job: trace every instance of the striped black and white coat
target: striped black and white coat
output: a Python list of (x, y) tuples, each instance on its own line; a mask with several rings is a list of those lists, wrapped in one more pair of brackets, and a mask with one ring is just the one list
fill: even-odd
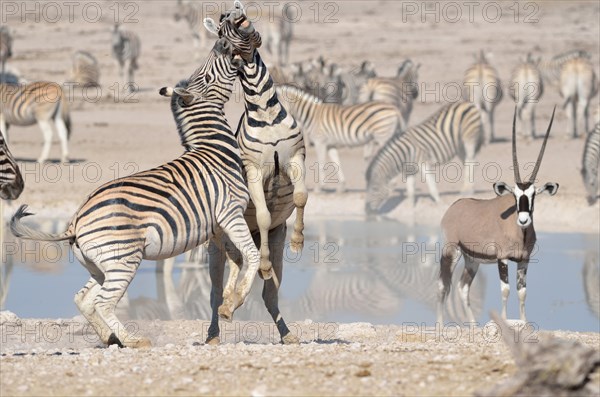
[(524, 136), (531, 139), (535, 137), (535, 107), (543, 94), (544, 87), (542, 77), (537, 65), (539, 61), (535, 61), (529, 53), (526, 60), (516, 65), (511, 74), (510, 87), (509, 91), (510, 95), (516, 103), (518, 120), (520, 125), (518, 129)]
[(21, 219), (29, 214), (25, 206), (20, 208), (11, 220), (11, 228), (15, 236), (25, 239), (53, 241), (68, 240), (77, 258), (91, 274), (89, 281), (76, 295), (75, 302), (84, 316), (89, 320), (104, 343), (114, 343), (132, 347), (144, 347), (150, 345), (150, 340), (129, 334), (115, 314), (115, 308), (132, 280), (142, 259), (157, 260), (181, 254), (211, 239), (220, 240), (226, 235), (236, 252), (240, 252), (248, 265), (244, 279), (223, 299), (237, 308), (247, 296), (260, 264), (260, 257), (243, 216), (249, 200), (249, 193), (243, 178), (238, 143), (228, 125), (224, 112), (224, 105), (229, 100), (238, 69), (232, 64), (231, 46), (225, 39), (219, 39), (204, 64), (186, 80), (181, 82), (174, 88), (162, 87), (160, 94), (171, 97), (171, 108), (185, 152), (178, 158), (161, 166), (104, 184), (89, 195), (71, 220), (65, 232), (55, 235), (40, 232), (26, 226)]
[(7, 138), (10, 125), (23, 126), (38, 124), (43, 134), (44, 142), (41, 154), (37, 161), (42, 163), (48, 159), (52, 141), (53, 130), (55, 129), (59, 138), (62, 152), (61, 161), (68, 162), (69, 151), (68, 143), (71, 133), (71, 123), (68, 106), (68, 99), (60, 85), (53, 82), (31, 82), (33, 83), (14, 84), (0, 83), (0, 129)]
[(319, 191), (324, 186), (326, 178), (324, 173), (326, 160), (326, 155), (333, 162), (338, 180), (337, 192), (343, 192), (345, 188), (345, 178), (342, 169), (337, 149), (343, 147), (365, 146), (365, 160), (369, 160), (376, 148), (381, 146), (396, 133), (402, 131), (403, 123), (401, 114), (395, 105), (382, 102), (371, 102), (349, 106), (328, 103), (324, 103), (316, 97), (293, 86), (283, 85), (276, 88), (278, 95), (288, 110), (302, 127), (306, 137), (314, 144), (317, 152), (319, 175), (319, 184), (315, 187), (315, 191)]
[(465, 71), (463, 82), (464, 87), (463, 94), (463, 100), (474, 103), (480, 111), (483, 123), (485, 141), (486, 145), (494, 140), (494, 112), (495, 108), (501, 100), (503, 95), (500, 78), (497, 71), (489, 62), (486, 55), (482, 50), (476, 58), (476, 62)]
[(135, 91), (134, 72), (139, 67), (138, 60), (141, 50), (141, 41), (139, 37), (136, 33), (123, 29), (120, 25), (115, 24), (112, 31), (112, 56), (116, 60), (121, 80), (127, 89), (131, 92)]
[(588, 204), (592, 205), (595, 203), (598, 197), (598, 190), (599, 186), (598, 181), (598, 176), (600, 164), (600, 120), (595, 126), (595, 128), (588, 133), (585, 144), (582, 159), (582, 168), (581, 172), (587, 193)]
[[(286, 221), (296, 209), (296, 215), (289, 249), (297, 253), (301, 252), (304, 244), (304, 209), (308, 196), (305, 184), (305, 147), (302, 131), (292, 115), (288, 113), (280, 101), (268, 69), (257, 50), (262, 45), (261, 36), (246, 17), (242, 4), (236, 1), (234, 10), (222, 15), (219, 26), (211, 19), (205, 19), (207, 29), (213, 33), (225, 38), (232, 43), (234, 53), (242, 59), (244, 63), (239, 75), (244, 96), (245, 108), (236, 133), (240, 149), (245, 179), (248, 185), (251, 200), (245, 215), (246, 220), (260, 249), (262, 275), (265, 280), (263, 296), (267, 309), (276, 323), (283, 343), (297, 343), (298, 339), (290, 332), (280, 314), (278, 306), (278, 290), (281, 282), (286, 233)], [(208, 339), (209, 343), (219, 343), (219, 330), (216, 309), (219, 305), (219, 297), (222, 293), (223, 277), (223, 255), (211, 255), (210, 262), (212, 284), (211, 301), (213, 315)], [(227, 289), (237, 277), (238, 266), (232, 266), (230, 271)], [(221, 310), (220, 315), (228, 315)]]
[[(374, 157), (369, 165), (366, 174), (367, 183), (366, 212), (374, 215), (379, 212), (392, 192), (391, 182), (400, 175), (407, 183), (407, 193), (410, 204), (415, 205), (415, 179), (418, 174), (422, 175), (434, 200), (441, 202), (433, 176), (439, 175), (439, 166), (447, 163), (457, 156), (463, 164), (473, 162), (483, 142), (483, 133), (479, 110), (473, 104), (465, 102), (457, 102), (445, 106), (421, 123), (407, 129), (405, 133), (394, 135)], [(466, 168), (463, 192), (471, 191), (473, 178), (471, 166)]]
[[(17, 199), (22, 192), (24, 187), (24, 182), (18, 166), (8, 147), (3, 134), (0, 130), (0, 199), (5, 200), (12, 200)], [(3, 222), (3, 217), (0, 221)]]

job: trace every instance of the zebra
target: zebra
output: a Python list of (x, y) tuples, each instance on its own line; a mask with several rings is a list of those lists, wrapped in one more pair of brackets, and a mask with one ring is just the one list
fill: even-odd
[[(366, 174), (367, 183), (366, 212), (371, 215), (379, 212), (392, 191), (390, 182), (399, 175), (406, 179), (407, 187), (407, 195), (410, 203), (414, 206), (415, 202), (415, 175), (420, 171), (419, 167), (423, 165), (429, 170), (446, 163), (456, 156), (465, 164), (473, 161), (483, 143), (482, 123), (479, 111), (473, 104), (466, 102), (457, 102), (444, 106), (420, 124), (409, 128), (402, 134), (395, 134), (374, 157), (368, 166)], [(436, 181), (432, 179), (434, 173), (426, 172), (424, 176), (432, 197), (437, 203), (441, 202), (436, 185)], [(468, 166), (464, 183), (463, 192), (472, 191), (473, 176)]]
[(397, 74), (395, 78), (390, 78), (376, 77), (368, 79), (365, 84), (361, 87), (358, 97), (358, 102), (362, 103), (370, 101), (380, 101), (393, 104), (397, 106), (401, 113), (405, 124), (408, 125), (409, 119), (413, 106), (413, 101), (417, 98), (419, 93), (418, 84), (418, 71), (420, 64), (415, 65), (411, 60), (405, 60), (398, 69)]
[(151, 345), (150, 340), (129, 333), (116, 317), (114, 310), (133, 278), (142, 259), (158, 260), (174, 256), (196, 247), (210, 239), (220, 239), (224, 234), (249, 264), (244, 279), (224, 299), (226, 304), (233, 300), (234, 305), (241, 305), (248, 293), (260, 264), (260, 257), (243, 216), (249, 200), (249, 193), (244, 181), (237, 140), (228, 125), (224, 112), (224, 106), (231, 96), (239, 65), (233, 58), (230, 44), (224, 39), (218, 39), (204, 64), (187, 79), (173, 87), (162, 87), (159, 92), (162, 96), (171, 96), (171, 108), (185, 152), (178, 158), (155, 168), (109, 182), (92, 192), (79, 208), (64, 232), (59, 234), (42, 233), (23, 224), (21, 219), (30, 215), (26, 206), (21, 206), (11, 220), (11, 230), (18, 238), (51, 241), (68, 240), (77, 258), (91, 274), (89, 281), (75, 296), (75, 301), (81, 312), (90, 321), (104, 344), (116, 344), (132, 347), (146, 347)]
[(14, 200), (18, 198), (24, 189), (24, 182), (18, 166), (8, 147), (7, 143), (4, 138), (2, 131), (0, 131), (0, 199), (5, 200)]
[(565, 52), (557, 55), (548, 60), (541, 59), (538, 63), (538, 69), (539, 69), (543, 79), (548, 85), (559, 87), (560, 83), (560, 78), (562, 69), (565, 63), (573, 59), (583, 58), (590, 60), (591, 56), (587, 51), (578, 49)]
[(516, 102), (517, 108), (518, 119), (521, 126), (520, 129), (523, 135), (529, 138), (535, 138), (535, 106), (539, 101), (543, 93), (543, 83), (541, 74), (537, 66), (539, 59), (535, 61), (529, 52), (526, 60), (517, 65), (513, 70), (511, 74), (510, 95)]
[(394, 105), (381, 102), (371, 102), (349, 106), (325, 103), (316, 97), (293, 86), (283, 85), (275, 88), (279, 97), (284, 103), (287, 109), (301, 125), (305, 134), (314, 145), (317, 152), (319, 173), (319, 182), (315, 188), (316, 193), (320, 191), (325, 182), (324, 173), (327, 154), (334, 164), (339, 183), (337, 191), (342, 193), (345, 189), (345, 179), (342, 169), (337, 149), (341, 147), (349, 147), (365, 145), (365, 160), (368, 161), (376, 147), (383, 145), (391, 136), (405, 129), (400, 112)]
[(61, 162), (68, 162), (68, 143), (71, 133), (71, 122), (68, 105), (68, 98), (59, 84), (45, 81), (22, 84), (0, 84), (0, 95), (2, 99), (0, 103), (0, 128), (4, 133), (6, 139), (9, 125), (28, 126), (37, 123), (41, 130), (44, 138), (44, 143), (41, 154), (37, 161), (41, 163), (45, 162), (48, 158), (52, 140), (53, 130), (52, 123), (55, 127), (61, 144), (62, 155)]
[[(282, 341), (287, 344), (298, 343), (298, 338), (290, 332), (281, 315), (278, 306), (278, 291), (282, 277), (283, 257), (287, 220), (295, 209), (296, 215), (290, 246), (292, 252), (301, 253), (304, 243), (304, 210), (308, 197), (305, 181), (305, 148), (303, 134), (294, 118), (288, 113), (279, 100), (269, 71), (257, 50), (262, 44), (260, 35), (246, 16), (242, 3), (236, 0), (234, 10), (223, 15), (219, 26), (211, 19), (205, 19), (206, 28), (214, 34), (225, 38), (232, 43), (234, 53), (243, 59), (244, 65), (239, 74), (245, 101), (245, 111), (240, 121), (236, 134), (240, 148), (245, 178), (248, 184), (251, 201), (244, 216), (260, 248), (262, 271), (273, 267), (275, 279), (265, 280), (263, 298), (268, 311), (277, 325)], [(212, 284), (211, 299), (213, 314), (207, 343), (220, 343), (217, 311), (222, 293), (223, 277), (223, 256), (211, 255), (210, 264)], [(235, 280), (237, 268), (232, 267), (229, 280)]]
[(600, 164), (600, 120), (593, 130), (588, 133), (585, 144), (582, 159), (582, 167), (581, 172), (587, 193), (587, 198), (589, 205), (593, 205), (596, 201), (598, 196), (598, 175)]
[[(0, 26), (0, 56), (1, 72), (3, 76), (5, 72), (5, 65), (7, 60), (12, 57), (12, 42), (13, 40), (8, 27), (6, 26)], [(2, 80), (0, 83), (4, 81)]]
[(100, 72), (98, 63), (95, 57), (87, 51), (77, 51), (73, 54), (72, 61), (73, 61), (72, 78), (74, 82), (83, 87), (99, 87), (99, 82)]
[[(369, 80), (375, 78), (377, 75), (375, 69), (375, 67), (372, 62), (366, 60), (361, 63), (361, 65), (348, 71), (341, 70), (340, 76), (342, 88), (342, 105), (352, 105), (360, 103), (359, 97), (361, 89)], [(333, 73), (338, 68), (337, 64), (332, 65)]]
[(567, 115), (570, 121), (568, 130), (568, 134), (576, 138), (578, 135), (578, 130), (579, 124), (583, 123), (583, 131), (588, 131), (589, 127), (588, 122), (588, 109), (590, 100), (598, 93), (598, 83), (594, 68), (590, 60), (584, 57), (578, 57), (567, 60), (562, 66), (560, 73), (560, 93), (565, 101), (563, 108), (567, 108)]
[[(119, 24), (115, 24), (112, 31), (112, 55), (115, 59), (119, 68), (119, 73), (121, 80), (124, 80), (129, 92), (135, 91), (134, 75), (134, 71), (139, 68), (138, 61), (141, 49), (141, 41), (139, 37), (136, 33), (122, 29)], [(127, 77), (125, 81), (125, 73), (127, 73)]]
[(463, 97), (464, 100), (474, 103), (481, 112), (484, 128), (485, 143), (488, 144), (494, 140), (494, 109), (502, 98), (502, 93), (501, 82), (498, 76), (496, 69), (490, 65), (482, 49), (474, 64), (465, 71), (463, 82), (464, 86)]
[(293, 37), (293, 16), (290, 15), (290, 5), (286, 2), (283, 7), (282, 16), (276, 16), (272, 15), (268, 16), (264, 24), (265, 36), (264, 44), (267, 51), (274, 56), (275, 64), (284, 66), (288, 64), (289, 60), (289, 50), (291, 41)]

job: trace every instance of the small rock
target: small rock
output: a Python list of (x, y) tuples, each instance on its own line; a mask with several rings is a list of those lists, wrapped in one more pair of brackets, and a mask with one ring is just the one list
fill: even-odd
[(21, 324), (21, 320), (13, 312), (7, 311), (1, 311), (0, 314), (0, 325), (9, 324), (17, 325), (20, 326)]

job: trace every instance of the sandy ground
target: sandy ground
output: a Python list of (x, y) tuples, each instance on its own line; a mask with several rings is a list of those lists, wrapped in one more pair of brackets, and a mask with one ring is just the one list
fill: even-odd
[[(502, 343), (489, 343), (478, 333), (472, 343), (464, 334), (457, 342), (422, 340), (404, 335), (399, 327), (335, 324), (335, 334), (315, 335), (314, 330), (328, 325), (302, 324), (301, 346), (279, 346), (273, 337), (254, 341), (233, 332), (219, 348), (193, 344), (204, 340), (202, 323), (189, 321), (140, 323), (140, 329), (152, 338), (156, 347), (149, 351), (99, 349), (92, 336), (87, 342), (80, 332), (70, 341), (62, 324), (61, 343), (51, 343), (35, 337), (21, 340), (19, 335), (36, 324), (47, 325), (55, 320), (25, 320), (20, 329), (2, 327), (1, 395), (236, 394), (334, 394), (379, 395), (446, 394), (465, 395), (487, 387), (513, 373), (514, 366)], [(7, 217), (21, 204), (27, 203), (38, 214), (68, 219), (86, 196), (103, 182), (160, 164), (179, 156), (181, 150), (167, 100), (158, 95), (158, 89), (190, 75), (199, 63), (190, 52), (190, 36), (185, 24), (172, 21), (174, 1), (102, 2), (102, 17), (96, 22), (86, 21), (77, 7), (70, 22), (67, 6), (61, 6), (62, 16), (53, 24), (49, 8), (44, 15), (42, 1), (38, 20), (17, 6), (17, 14), (8, 13), (3, 0), (2, 21), (15, 31), (14, 56), (8, 63), (29, 80), (67, 81), (71, 54), (81, 48), (92, 52), (101, 64), (101, 94), (74, 92), (71, 104), (73, 123), (70, 165), (54, 163), (40, 165), (33, 162), (41, 150), (41, 135), (37, 126), (11, 129), (11, 149), (21, 163), (27, 186), (20, 199), (8, 204)], [(471, 19), (468, 7), (459, 5), (464, 18), (455, 23), (441, 1), (438, 13), (424, 15), (423, 2), (407, 2), (418, 6), (415, 16), (408, 12), (406, 1), (348, 1), (340, 2), (302, 2), (303, 16), (296, 25), (291, 61), (303, 60), (320, 54), (343, 64), (357, 64), (366, 58), (375, 63), (379, 75), (392, 75), (405, 57), (420, 63), (421, 92), (411, 116), (411, 125), (424, 119), (447, 100), (457, 99), (453, 89), (480, 48), (493, 52), (492, 62), (506, 83), (517, 60), (531, 50), (545, 58), (576, 47), (589, 51), (596, 68), (600, 57), (598, 22), (600, 6), (596, 1), (579, 2), (551, 1), (520, 3), (517, 16), (511, 2), (500, 3), (502, 17), (496, 22), (491, 7), (484, 16), (485, 2), (476, 6)], [(558, 195), (536, 201), (536, 229), (546, 231), (599, 233), (600, 204), (588, 207), (579, 171), (584, 140), (565, 140), (566, 114), (559, 108), (539, 179), (561, 183)], [(365, 166), (360, 149), (342, 149), (341, 156), (350, 191), (342, 195), (333, 193), (311, 194), (305, 218), (326, 216), (364, 218)], [(475, 194), (480, 197), (492, 197), (491, 183), (501, 179), (512, 183), (509, 136), (513, 105), (507, 93), (496, 111), (496, 133), (506, 140), (483, 148), (477, 157)], [(110, 59), (110, 33), (115, 7), (121, 10), (120, 19), (134, 11), (137, 22), (125, 26), (141, 35), (143, 48), (136, 80), (141, 90), (131, 97), (122, 92), (115, 63)], [(404, 201), (387, 215), (407, 223), (437, 225), (446, 207), (456, 199), (463, 180), (453, 181), (456, 167), (448, 167), (439, 177), (444, 205), (435, 205), (428, 197), (424, 184), (418, 184), (419, 200), (414, 210)], [(546, 128), (553, 105), (563, 103), (555, 87), (548, 87), (537, 109), (538, 131)], [(521, 163), (534, 161), (541, 141), (519, 143)], [(244, 105), (238, 94), (226, 107), (231, 126), (235, 127)], [(575, 338), (599, 348), (599, 335), (555, 332), (559, 336)], [(317, 181), (313, 166), (317, 160), (311, 147), (307, 159), (309, 188)], [(59, 158), (58, 144), (54, 145), (50, 158)], [(335, 23), (324, 23), (332, 11)], [(598, 108), (598, 98), (593, 99), (592, 108)]]

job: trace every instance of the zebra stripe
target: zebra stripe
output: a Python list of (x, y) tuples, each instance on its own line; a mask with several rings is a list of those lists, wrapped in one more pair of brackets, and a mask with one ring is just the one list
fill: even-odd
[(486, 144), (491, 142), (495, 139), (494, 134), (494, 110), (496, 106), (502, 99), (502, 93), (501, 82), (498, 76), (496, 69), (490, 65), (483, 51), (481, 51), (475, 63), (465, 71), (463, 82), (465, 88), (463, 94), (463, 100), (471, 102), (475, 104), (481, 113), (483, 123), (485, 142)]
[(12, 57), (12, 36), (7, 26), (0, 26), (0, 56), (1, 72), (3, 76), (5, 72), (5, 65), (7, 60)]
[(368, 79), (365, 84), (361, 87), (358, 100), (361, 103), (372, 101), (379, 101), (394, 104), (401, 112), (405, 125), (408, 125), (409, 119), (413, 106), (413, 101), (417, 98), (419, 93), (418, 86), (418, 69), (420, 65), (416, 65), (410, 60), (406, 60), (399, 68), (395, 78), (389, 78), (377, 77)]
[(244, 279), (232, 293), (235, 304), (241, 305), (248, 294), (253, 278), (259, 267), (259, 256), (243, 216), (249, 199), (249, 194), (243, 179), (238, 144), (228, 125), (224, 112), (224, 105), (231, 95), (237, 69), (232, 64), (231, 46), (223, 39), (219, 39), (204, 64), (187, 80), (181, 82), (174, 88), (162, 88), (161, 95), (172, 96), (171, 107), (179, 134), (186, 149), (185, 153), (178, 158), (161, 166), (104, 184), (90, 195), (73, 217), (66, 231), (58, 235), (42, 233), (23, 225), (21, 219), (29, 214), (24, 206), (20, 208), (11, 221), (12, 233), (21, 238), (51, 241), (69, 240), (77, 257), (93, 276), (75, 298), (78, 307), (95, 328), (104, 343), (115, 343), (133, 347), (149, 346), (149, 340), (129, 335), (114, 313), (115, 307), (127, 289), (142, 259), (156, 260), (178, 255), (224, 233), (249, 264)]
[[(296, 122), (279, 101), (272, 78), (257, 49), (262, 45), (261, 36), (247, 19), (241, 4), (236, 2), (234, 10), (224, 15), (218, 28), (212, 20), (206, 20), (207, 28), (232, 43), (233, 52), (244, 60), (244, 65), (239, 75), (245, 102), (245, 111), (240, 121), (237, 132), (245, 178), (248, 184), (251, 200), (245, 215), (248, 225), (260, 247), (262, 277), (267, 279), (272, 266), (274, 268), (275, 280), (265, 281), (264, 301), (267, 309), (278, 326), (283, 341), (290, 342), (291, 335), (278, 309), (278, 290), (281, 282), (286, 222), (296, 208), (296, 218), (291, 239), (291, 249), (295, 252), (301, 252), (304, 244), (304, 208), (308, 197), (305, 182), (305, 147), (302, 132)], [(213, 315), (208, 339), (214, 343), (218, 340), (219, 332), (217, 316)], [(222, 278), (215, 277), (216, 272), (211, 268), (213, 289), (212, 294), (217, 297), (222, 294)], [(212, 257), (211, 264), (219, 267), (219, 275), (223, 273), (223, 262)], [(218, 299), (213, 299), (212, 304), (214, 313), (220, 303)]]
[[(115, 24), (112, 33), (112, 55), (118, 63), (121, 80), (124, 80), (127, 85), (130, 92), (135, 91), (134, 78), (134, 71), (138, 69), (138, 60), (141, 49), (141, 42), (139, 36), (133, 32), (124, 30), (117, 24)], [(125, 72), (127, 72), (127, 78), (125, 81)]]
[(587, 51), (581, 50), (570, 50), (572, 51), (565, 52), (555, 56), (549, 60), (540, 60), (538, 67), (546, 83), (554, 86), (558, 86), (560, 82), (560, 76), (563, 65), (570, 60), (578, 58), (591, 59), (591, 55)]
[[(24, 187), (24, 182), (18, 166), (11, 153), (1, 131), (0, 132), (0, 198), (4, 200), (12, 200), (17, 199), (22, 192)], [(4, 219), (0, 219), (1, 223)]]
[(600, 122), (598, 122), (593, 130), (588, 133), (583, 153), (582, 164), (582, 175), (588, 196), (588, 201), (591, 206), (596, 202), (598, 195), (598, 175), (600, 164)]
[(95, 57), (87, 51), (78, 51), (74, 53), (72, 60), (73, 64), (72, 77), (73, 81), (84, 87), (94, 87), (99, 86), (99, 80), (100, 72), (98, 63)]
[[(457, 155), (463, 163), (473, 161), (483, 142), (482, 125), (478, 109), (472, 104), (464, 102), (459, 102), (446, 105), (420, 124), (409, 128), (404, 134), (395, 134), (375, 156), (369, 165), (366, 173), (367, 185), (366, 212), (375, 213), (379, 211), (392, 191), (390, 185), (391, 181), (399, 175), (407, 178), (407, 189), (410, 202), (414, 204), (414, 175), (418, 173), (421, 166), (427, 164), (429, 169), (433, 166), (444, 165)], [(434, 181), (426, 178), (430, 192), (435, 201), (439, 202), (439, 195)], [(471, 189), (471, 176), (466, 176), (464, 190)]]
[(71, 122), (67, 104), (68, 100), (59, 84), (51, 82), (35, 82), (26, 84), (0, 84), (0, 128), (7, 137), (9, 125), (28, 126), (37, 123), (43, 133), (44, 143), (38, 162), (43, 162), (48, 159), (53, 133), (53, 123), (61, 144), (62, 155), (61, 162), (68, 162), (68, 142), (71, 132)]
[(511, 74), (510, 95), (516, 102), (518, 118), (521, 125), (518, 129), (524, 137), (535, 138), (535, 106), (539, 101), (543, 93), (543, 84), (541, 74), (536, 64), (529, 53), (526, 61), (522, 62), (515, 67)]
[[(374, 147), (383, 145), (395, 132), (401, 131), (403, 125), (400, 112), (394, 105), (380, 102), (372, 102), (349, 106), (335, 104), (323, 103), (320, 99), (292, 86), (276, 86), (277, 92), (289, 111), (300, 124), (305, 134), (315, 146), (319, 164), (319, 175), (323, 175), (326, 153), (338, 167), (337, 172), (339, 179), (338, 191), (344, 191), (345, 178), (340, 164), (337, 148), (365, 145), (365, 158), (370, 157)], [(324, 180), (320, 178), (319, 184), (314, 190), (319, 191)]]

